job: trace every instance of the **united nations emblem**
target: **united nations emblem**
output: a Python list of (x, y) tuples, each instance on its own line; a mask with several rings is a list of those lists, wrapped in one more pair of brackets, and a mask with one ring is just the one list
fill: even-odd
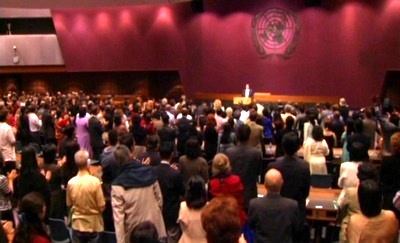
[(264, 58), (268, 58), (274, 56), (276, 56), (287, 59), (295, 52), (299, 37), (301, 28), (297, 16), (292, 11), (279, 8), (274, 8), (259, 13), (255, 15), (252, 21), (252, 37), (257, 53)]

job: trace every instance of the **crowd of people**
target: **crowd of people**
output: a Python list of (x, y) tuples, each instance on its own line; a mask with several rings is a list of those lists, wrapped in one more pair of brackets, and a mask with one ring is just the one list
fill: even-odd
[[(197, 104), (183, 97), (178, 101), (165, 99), (143, 101), (141, 97), (116, 103), (112, 96), (87, 95), (82, 92), (47, 94), (20, 94), (9, 92), (0, 100), (0, 149), (2, 161), (0, 180), (0, 203), (1, 219), (12, 222), (15, 227), (14, 242), (50, 242), (51, 238), (46, 226), (50, 219), (62, 219), (71, 225), (73, 242), (102, 242), (102, 232), (114, 232), (118, 242), (308, 242), (310, 236), (306, 221), (306, 200), (309, 195), (312, 174), (329, 174), (329, 165), (334, 159), (333, 148), (343, 148), (338, 185), (343, 190), (338, 200), (344, 214), (340, 238), (344, 242), (371, 238), (371, 231), (380, 231), (374, 235), (383, 237), (390, 242), (397, 237), (399, 213), (392, 201), (400, 187), (400, 132), (398, 111), (394, 108), (374, 104), (361, 110), (351, 111), (343, 98), (336, 104), (315, 104), (306, 106), (297, 104), (274, 104), (225, 107), (219, 99), (210, 104)], [(381, 149), (382, 165), (380, 171), (369, 162), (369, 149)], [(268, 194), (259, 199), (257, 185), (263, 180)], [(276, 159), (263, 171), (263, 159), (267, 157)], [(379, 227), (382, 222), (391, 222), (392, 228), (383, 230)], [(303, 146), (303, 159), (296, 155)], [(367, 197), (376, 198), (376, 201), (360, 200)], [(383, 210), (378, 199), (383, 195)], [(38, 163), (38, 156), (43, 158), (43, 163)]]

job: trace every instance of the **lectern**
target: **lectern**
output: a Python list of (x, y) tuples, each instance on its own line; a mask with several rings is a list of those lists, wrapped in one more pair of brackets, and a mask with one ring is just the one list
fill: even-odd
[(236, 104), (240, 104), (247, 105), (251, 104), (253, 100), (252, 99), (251, 97), (234, 97), (233, 99), (233, 103)]

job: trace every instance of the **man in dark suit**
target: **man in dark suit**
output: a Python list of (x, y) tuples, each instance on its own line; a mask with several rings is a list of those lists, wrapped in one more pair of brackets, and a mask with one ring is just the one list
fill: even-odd
[[(283, 136), (282, 143), (282, 147), (284, 151), (285, 155), (277, 159), (277, 161), (268, 165), (267, 171), (272, 168), (276, 169), (282, 174), (284, 182), (285, 182), (281, 189), (281, 196), (289, 198), (296, 200), (298, 204), (300, 214), (299, 219), (300, 226), (305, 225), (306, 213), (306, 199), (309, 194), (311, 178), (309, 164), (305, 161), (297, 157), (296, 154), (300, 146), (299, 139), (297, 135), (293, 133), (288, 133)], [(300, 238), (303, 240), (300, 242), (307, 242), (307, 235), (300, 235), (295, 238)], [(304, 233), (308, 231), (305, 229)]]
[(260, 150), (250, 146), (248, 143), (251, 131), (249, 125), (243, 125), (238, 128), (237, 133), (237, 139), (239, 143), (237, 146), (234, 146), (226, 150), (226, 154), (229, 158), (231, 162), (232, 169), (232, 173), (236, 174), (240, 177), (244, 187), (244, 207), (246, 211), (248, 209), (249, 201), (253, 198), (257, 198), (257, 188), (258, 176), (262, 160)]
[(183, 108), (182, 109), (182, 116), (179, 120), (178, 118), (176, 125), (177, 129), (177, 148), (179, 155), (177, 156), (180, 156), (184, 154), (185, 145), (187, 140), (189, 139), (189, 135), (188, 133), (189, 129), (192, 124), (192, 122), (191, 120), (187, 118), (188, 113), (188, 109), (185, 107)]
[(283, 183), (282, 175), (277, 169), (270, 169), (265, 176), (265, 187), (267, 191), (267, 195), (262, 198), (256, 198), (251, 200), (250, 202), (248, 218), (249, 226), (254, 230), (256, 242), (293, 242), (295, 232), (298, 231), (299, 223), (299, 211), (297, 202), (293, 199), (285, 198), (280, 195), (280, 191)]
[(163, 209), (162, 213), (167, 232), (168, 242), (178, 242), (181, 235), (180, 227), (177, 221), (179, 214), (180, 205), (181, 197), (183, 197), (185, 191), (183, 183), (183, 179), (181, 175), (178, 170), (171, 167), (170, 163), (173, 157), (173, 151), (174, 147), (173, 143), (165, 142), (161, 143), (159, 151), (161, 159), (161, 163), (153, 168), (154, 173), (158, 178), (158, 180), (163, 198)]
[(245, 89), (243, 89), (242, 94), (242, 96), (247, 97), (245, 98), (253, 97), (254, 93), (254, 92), (253, 90), (249, 88), (249, 84), (246, 84)]
[(102, 125), (100, 121), (97, 117), (98, 111), (99, 113), (99, 109), (97, 106), (93, 106), (91, 110), (91, 116), (88, 122), (89, 129), (90, 141), (92, 149), (93, 154), (92, 157), (93, 160), (100, 161), (100, 156), (103, 151), (104, 147), (103, 138), (102, 140), (103, 129)]

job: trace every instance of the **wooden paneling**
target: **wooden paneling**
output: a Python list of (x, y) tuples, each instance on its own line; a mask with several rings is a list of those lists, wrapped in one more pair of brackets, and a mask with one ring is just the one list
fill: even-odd
[(110, 72), (66, 72), (63, 66), (56, 67), (50, 66), (42, 66), (40, 67), (10, 67), (0, 69), (0, 93), (4, 93), (8, 91), (25, 91), (29, 93), (43, 93), (47, 92), (54, 93), (60, 91), (64, 93), (75, 91), (83, 91), (88, 94), (111, 95), (125, 97), (135, 97), (139, 95), (146, 99), (151, 97), (158, 99), (165, 97), (178, 99), (183, 93), (183, 88), (178, 71), (132, 71)]

